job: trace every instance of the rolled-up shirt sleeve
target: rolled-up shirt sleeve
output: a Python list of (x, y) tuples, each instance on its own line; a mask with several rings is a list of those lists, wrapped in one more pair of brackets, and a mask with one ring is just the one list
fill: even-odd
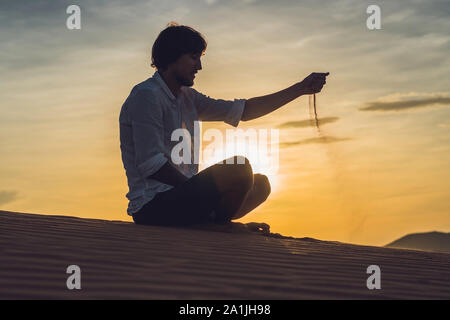
[(194, 99), (194, 104), (197, 110), (199, 120), (204, 121), (223, 121), (235, 127), (237, 127), (241, 119), (245, 106), (246, 99), (234, 99), (234, 101), (228, 100), (218, 99), (214, 99), (199, 92), (191, 88)]
[(141, 89), (134, 95), (130, 111), (131, 122), (135, 152), (135, 164), (142, 177), (147, 178), (159, 170), (168, 160), (163, 152), (164, 148), (163, 140), (164, 136), (164, 130), (162, 109), (157, 97), (152, 94), (151, 90)]

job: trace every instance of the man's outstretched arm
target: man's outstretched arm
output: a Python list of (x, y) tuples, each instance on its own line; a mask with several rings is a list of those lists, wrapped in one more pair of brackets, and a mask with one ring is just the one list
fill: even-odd
[(312, 94), (320, 92), (323, 86), (326, 82), (325, 79), (330, 73), (312, 73), (302, 81), (295, 84), (283, 90), (264, 96), (251, 98), (246, 101), (244, 111), (241, 120), (246, 121), (258, 118), (271, 112), (299, 97), (306, 94)]

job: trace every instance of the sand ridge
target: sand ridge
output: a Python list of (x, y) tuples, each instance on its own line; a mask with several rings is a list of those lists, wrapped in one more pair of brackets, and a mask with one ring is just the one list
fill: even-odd
[[(450, 254), (354, 245), (306, 238), (298, 239), (237, 229), (212, 229), (206, 226), (187, 228), (141, 226), (126, 222), (47, 215), (29, 214), (0, 211), (0, 299), (7, 299), (361, 299), (450, 299)], [(373, 263), (381, 267), (381, 290), (368, 290), (366, 286), (366, 268)], [(74, 264), (80, 266), (82, 290), (68, 290), (66, 286), (66, 267)]]

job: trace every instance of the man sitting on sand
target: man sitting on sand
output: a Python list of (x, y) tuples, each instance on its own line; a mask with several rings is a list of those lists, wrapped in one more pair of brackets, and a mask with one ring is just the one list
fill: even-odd
[(185, 225), (205, 223), (212, 223), (224, 224), (244, 216), (266, 200), (271, 190), (268, 178), (261, 174), (253, 174), (248, 158), (237, 156), (198, 172), (198, 164), (193, 163), (176, 165), (171, 159), (171, 150), (178, 141), (171, 141), (171, 135), (174, 130), (181, 128), (187, 129), (194, 140), (194, 121), (223, 121), (235, 127), (242, 121), (248, 121), (266, 115), (302, 95), (321, 92), (327, 73), (313, 73), (303, 80), (279, 92), (246, 100), (238, 99), (231, 101), (213, 99), (200, 93), (193, 88), (195, 74), (202, 69), (201, 58), (207, 47), (205, 39), (198, 31), (186, 26), (170, 24), (158, 36), (152, 47), (152, 64), (157, 70), (152, 77), (136, 85), (122, 106), (120, 117), (120, 143), (122, 158), (128, 181), (129, 191), (126, 196), (129, 200), (127, 212), (137, 224), (158, 225)]

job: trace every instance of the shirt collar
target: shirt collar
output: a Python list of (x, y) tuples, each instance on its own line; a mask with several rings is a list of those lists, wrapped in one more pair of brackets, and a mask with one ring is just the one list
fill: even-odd
[(176, 98), (168, 87), (167, 85), (158, 71), (155, 71), (153, 77), (158, 83), (171, 100), (176, 100)]

